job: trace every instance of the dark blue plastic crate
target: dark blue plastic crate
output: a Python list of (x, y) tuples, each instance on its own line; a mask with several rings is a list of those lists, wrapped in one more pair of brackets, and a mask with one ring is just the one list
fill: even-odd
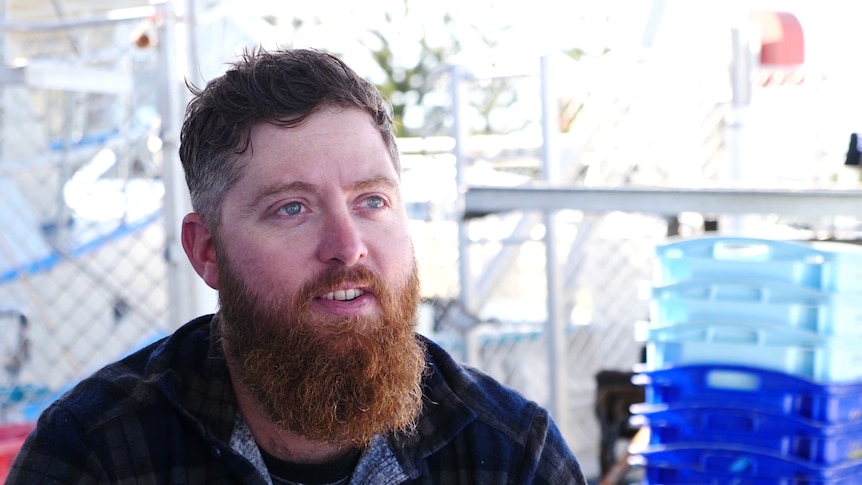
[(779, 485), (859, 485), (859, 478), (847, 477), (836, 479), (816, 479), (803, 476), (802, 477), (742, 478), (735, 476), (717, 475), (687, 469), (651, 466), (644, 466), (644, 485)]
[(645, 402), (649, 404), (691, 405), (737, 409), (747, 409), (785, 417), (806, 419), (825, 424), (835, 424), (862, 420), (862, 382), (831, 384), (821, 384), (785, 373), (739, 365), (706, 364), (702, 365), (684, 365), (652, 370), (637, 365), (633, 382), (645, 386)]
[(839, 425), (825, 425), (806, 420), (767, 414), (748, 409), (734, 409), (714, 407), (694, 406), (638, 405), (632, 407), (632, 412), (639, 413), (632, 418), (632, 423), (638, 426), (649, 425), (650, 445), (683, 445), (689, 443), (707, 443), (711, 445), (742, 445), (767, 453), (778, 453), (784, 456), (805, 460), (817, 465), (834, 465), (862, 459), (862, 420)]
[(710, 447), (705, 445), (690, 444), (685, 446), (653, 446), (630, 458), (630, 463), (645, 467), (645, 481), (651, 485), (694, 485), (705, 484), (714, 485), (858, 485), (862, 476), (862, 461), (849, 462), (840, 466), (817, 466), (775, 454), (759, 453), (741, 446)]

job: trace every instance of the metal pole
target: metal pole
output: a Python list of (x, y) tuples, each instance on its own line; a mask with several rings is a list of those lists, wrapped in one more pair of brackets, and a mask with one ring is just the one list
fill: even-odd
[[(7, 66), (7, 32), (4, 28), (0, 33), (0, 66)], [(6, 22), (9, 9), (8, 0), (0, 0), (0, 21)], [(6, 125), (6, 108), (0, 111), (0, 133), (3, 133)], [(5, 107), (10, 105), (5, 101), (6, 94), (6, 90), (4, 85), (0, 82), (0, 103)], [(6, 161), (4, 155), (5, 144), (0, 136), (0, 161)]]
[[(567, 319), (563, 314), (562, 307), (560, 269), (556, 236), (556, 211), (547, 210), (543, 212), (545, 228), (544, 240), (546, 252), (547, 302), (547, 317), (546, 327), (550, 389), (549, 412), (564, 435), (568, 429), (567, 382), (566, 361), (567, 339), (566, 331)], [(550, 183), (558, 182), (559, 176), (555, 142), (557, 133), (555, 101), (551, 85), (551, 61), (548, 55), (540, 57), (540, 74), (543, 142), (542, 153), (543, 179)]]
[(187, 48), (186, 52), (187, 58), (187, 76), (189, 80), (195, 86), (202, 87), (204, 82), (198, 46), (198, 3), (194, 0), (185, 0), (183, 22), (186, 29), (186, 36)]
[[(730, 183), (736, 188), (750, 183), (746, 174), (748, 134), (747, 123), (752, 96), (752, 78), (754, 57), (752, 51), (752, 40), (753, 31), (748, 10), (737, 11), (736, 25), (731, 28), (732, 53), (731, 76), (732, 99), (728, 125), (729, 151), (731, 156), (729, 174)], [(722, 232), (734, 235), (745, 234), (750, 226), (758, 224), (757, 219), (750, 216), (725, 216)]]
[(158, 5), (162, 19), (159, 36), (160, 87), (159, 110), (162, 122), (160, 135), (162, 142), (163, 166), (163, 177), (165, 185), (165, 201), (163, 209), (165, 226), (166, 256), (168, 267), (169, 314), (169, 326), (174, 329), (199, 314), (199, 293), (196, 288), (201, 285), (197, 276), (187, 261), (181, 245), (179, 231), (182, 219), (190, 210), (190, 203), (178, 154), (180, 129), (182, 117), (181, 107), (185, 98), (181, 93), (181, 81), (177, 67), (176, 42), (176, 15), (171, 1)]
[(756, 214), (778, 214), (808, 217), (862, 216), (862, 207), (859, 189), (813, 189), (703, 188), (624, 187), (596, 187), (568, 186), (546, 187), (519, 186), (515, 187), (471, 187), (465, 195), (465, 216), (469, 218), (510, 211), (544, 211), (566, 209), (601, 213), (614, 211), (662, 214), (688, 212), (737, 215)]
[[(464, 123), (464, 110), (466, 101), (465, 88), (465, 80), (466, 74), (462, 66), (452, 65), (450, 69), (450, 74), (453, 118), (452, 131), (454, 142), (453, 152), (455, 157), (455, 181), (459, 204), (463, 204), (467, 185), (465, 177), (465, 173), (468, 160), (465, 147), (467, 132)], [(460, 290), (459, 295), (459, 302), (462, 309), (465, 313), (474, 314), (474, 299), (471, 272), (470, 246), (468, 222), (464, 216), (464, 211), (460, 209), (458, 225), (459, 281)], [(465, 330), (464, 341), (464, 361), (471, 365), (478, 365), (478, 347), (472, 335), (475, 329), (470, 328)]]

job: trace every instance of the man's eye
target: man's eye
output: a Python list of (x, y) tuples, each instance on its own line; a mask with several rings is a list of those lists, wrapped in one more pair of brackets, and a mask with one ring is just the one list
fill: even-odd
[(296, 215), (302, 213), (302, 204), (299, 202), (291, 202), (282, 206), (279, 210), (280, 213), (286, 215)]
[(379, 209), (385, 207), (385, 202), (383, 198), (376, 196), (366, 198), (364, 202), (367, 207), (373, 209)]

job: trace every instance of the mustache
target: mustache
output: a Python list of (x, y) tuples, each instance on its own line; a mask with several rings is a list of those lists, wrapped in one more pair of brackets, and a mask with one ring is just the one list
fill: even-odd
[(301, 304), (306, 304), (316, 297), (339, 288), (349, 283), (370, 291), (377, 297), (381, 297), (386, 294), (388, 285), (376, 272), (364, 265), (359, 265), (350, 267), (331, 267), (304, 285), (298, 293)]

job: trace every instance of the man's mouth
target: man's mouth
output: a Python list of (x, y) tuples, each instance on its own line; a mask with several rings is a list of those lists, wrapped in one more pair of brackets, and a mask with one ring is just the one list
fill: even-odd
[(355, 289), (338, 290), (325, 294), (320, 298), (328, 300), (346, 301), (350, 301), (355, 299), (363, 295), (364, 291), (354, 288)]

